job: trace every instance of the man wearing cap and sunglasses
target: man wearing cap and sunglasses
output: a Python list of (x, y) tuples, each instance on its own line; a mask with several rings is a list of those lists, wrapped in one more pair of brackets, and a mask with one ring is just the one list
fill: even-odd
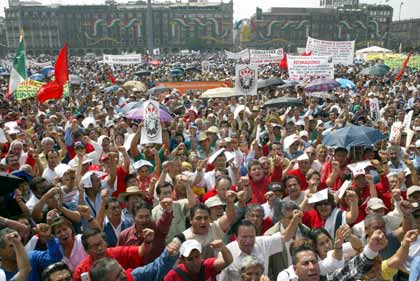
[(170, 270), (164, 279), (164, 281), (200, 281), (204, 280), (208, 281), (210, 280), (214, 281), (216, 276), (225, 268), (232, 263), (233, 259), (232, 255), (228, 249), (224, 244), (222, 240), (215, 240), (209, 245), (215, 250), (220, 251), (221, 255), (217, 258), (213, 258), (203, 259), (201, 255), (202, 251), (201, 245), (197, 240), (192, 239), (186, 241), (181, 245), (180, 252), (180, 264), (174, 269)]

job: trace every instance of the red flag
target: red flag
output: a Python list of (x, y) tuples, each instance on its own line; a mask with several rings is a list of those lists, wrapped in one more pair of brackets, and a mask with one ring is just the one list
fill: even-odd
[(50, 99), (60, 99), (63, 93), (63, 85), (61, 85), (55, 80), (54, 80), (42, 86), (39, 90), (37, 96), (38, 101), (42, 104), (46, 101)]
[(108, 79), (110, 80), (112, 84), (116, 84), (116, 82), (117, 82), (115, 77), (113, 76), (111, 72), (109, 72), (108, 75)]
[(38, 101), (42, 104), (47, 100), (52, 99), (58, 99), (62, 97), (63, 93), (63, 87), (69, 79), (68, 68), (68, 58), (67, 51), (68, 47), (66, 43), (62, 49), (61, 49), (56, 61), (54, 74), (55, 76), (55, 80), (48, 83), (42, 86), (39, 90), (37, 96)]
[(397, 81), (399, 81), (403, 75), (407, 66), (408, 63), (414, 51), (414, 49), (412, 49), (409, 53), (407, 57), (403, 63), (402, 67), (400, 71), (397, 76), (396, 76), (394, 80)]
[(282, 59), (283, 60), (281, 60), (279, 65), (280, 69), (283, 69), (288, 70), (287, 54), (285, 52)]
[(305, 51), (302, 55), (303, 56), (310, 56), (313, 54), (309, 51), (310, 52)]
[(55, 66), (55, 70), (54, 74), (55, 76), (55, 80), (59, 83), (57, 84), (63, 85), (69, 80), (68, 67), (68, 58), (67, 51), (68, 47), (66, 43), (63, 48), (61, 50), (58, 56)]

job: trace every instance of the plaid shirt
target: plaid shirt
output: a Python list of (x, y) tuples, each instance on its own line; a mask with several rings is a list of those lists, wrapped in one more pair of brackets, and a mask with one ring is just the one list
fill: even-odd
[(326, 276), (321, 276), (320, 281), (348, 281), (357, 280), (364, 276), (372, 268), (374, 261), (367, 258), (364, 253), (359, 254), (361, 255), (356, 256), (347, 262), (345, 263), (344, 267), (331, 273)]

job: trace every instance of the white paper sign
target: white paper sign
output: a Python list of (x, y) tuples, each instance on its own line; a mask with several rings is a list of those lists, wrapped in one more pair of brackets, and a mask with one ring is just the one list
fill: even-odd
[(352, 65), (354, 61), (354, 55), (355, 41), (328, 41), (320, 40), (309, 37), (308, 36), (306, 48), (306, 51), (312, 53), (312, 55), (323, 56), (332, 56), (334, 64)]
[(287, 55), (288, 65), (289, 79), (296, 81), (307, 80), (307, 79), (311, 80), (321, 78), (327, 78), (334, 79), (334, 65), (331, 57), (321, 56), (293, 56)]
[(400, 142), (401, 135), (402, 131), (401, 129), (402, 127), (402, 123), (400, 122), (395, 122), (394, 124), (393, 122), (391, 129), (389, 138), (389, 142), (393, 144), (399, 144)]
[(142, 63), (142, 58), (141, 54), (137, 54), (117, 55), (110, 55), (104, 54), (103, 57), (103, 63), (106, 63), (111, 65), (116, 64), (123, 65), (138, 64)]
[(274, 63), (277, 64), (282, 60), (283, 56), (284, 53), (282, 48), (278, 49), (272, 50), (260, 50), (250, 49), (250, 64), (255, 64), (259, 65), (266, 64)]
[(244, 95), (256, 95), (257, 93), (258, 70), (256, 65), (236, 65), (236, 70), (235, 89), (236, 91), (241, 93)]
[(348, 165), (347, 166), (351, 171), (354, 177), (358, 175), (362, 175), (366, 174), (365, 169), (366, 167), (371, 166), (371, 162), (368, 160), (360, 162), (359, 162)]
[(410, 129), (411, 123), (413, 116), (413, 112), (414, 114), (413, 110), (412, 110), (408, 112), (405, 116), (402, 127), (403, 131), (406, 132)]
[(10, 134), (15, 134), (20, 132), (20, 128), (16, 121), (11, 121), (4, 124), (4, 125), (7, 130), (7, 133)]
[(158, 56), (160, 55), (160, 49), (159, 48), (155, 48), (154, 50), (153, 48), (153, 55)]
[(8, 141), (3, 129), (0, 128), (0, 143), (1, 143), (3, 144), (8, 142)]
[(160, 121), (159, 102), (152, 100), (148, 100), (143, 103), (144, 117), (144, 126), (142, 127), (140, 144), (148, 144), (153, 143), (162, 144), (162, 130), (161, 126)]
[(341, 199), (344, 195), (346, 191), (350, 186), (351, 185), (351, 181), (350, 180), (346, 180), (342, 185), (339, 190), (338, 193), (338, 198), (340, 198)]
[(370, 116), (372, 120), (372, 121), (376, 122), (379, 121), (380, 117), (380, 111), (379, 102), (377, 98), (374, 98), (369, 100), (370, 112)]
[(312, 195), (308, 200), (308, 203), (311, 204), (327, 200), (328, 198), (328, 188), (327, 188), (313, 194)]

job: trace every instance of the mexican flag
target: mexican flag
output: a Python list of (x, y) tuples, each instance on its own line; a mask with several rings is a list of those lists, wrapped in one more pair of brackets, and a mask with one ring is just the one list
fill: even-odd
[(25, 49), (23, 35), (20, 36), (20, 37), (18, 49), (17, 48), (15, 59), (14, 57), (12, 69), (10, 75), (8, 94), (8, 96), (11, 96), (15, 90), (16, 90), (20, 83), (24, 82), (27, 78), (26, 66), (26, 62)]

